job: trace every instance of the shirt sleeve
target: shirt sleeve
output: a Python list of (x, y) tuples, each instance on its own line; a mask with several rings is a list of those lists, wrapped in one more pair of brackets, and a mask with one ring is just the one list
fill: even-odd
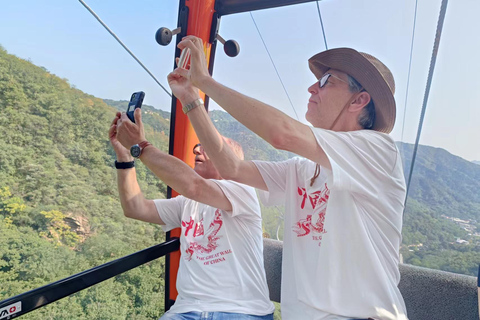
[(255, 192), (254, 188), (233, 181), (223, 180), (210, 180), (217, 184), (221, 188), (223, 192), (230, 202), (232, 206), (232, 212), (231, 210), (232, 217), (239, 216), (250, 217), (256, 219), (261, 219), (261, 212), (257, 196)]
[(390, 181), (392, 172), (400, 159), (395, 143), (389, 135), (370, 130), (364, 130), (349, 132), (338, 132), (317, 128), (311, 128), (319, 145), (325, 152), (330, 162), (332, 169), (332, 174), (333, 188), (337, 188), (354, 192), (376, 196), (379, 189), (384, 187), (386, 182)]
[(154, 200), (155, 205), (158, 213), (161, 219), (166, 225), (161, 225), (162, 229), (167, 232), (173, 229), (181, 227), (181, 219), (183, 211), (184, 204), (185, 198), (182, 196), (178, 196), (170, 199), (158, 199)]
[(285, 204), (287, 184), (287, 174), (289, 165), (294, 165), (294, 159), (289, 159), (289, 160), (278, 162), (258, 161), (254, 160), (253, 162), (258, 169), (268, 189), (268, 191), (259, 190), (259, 195), (263, 204), (268, 206)]

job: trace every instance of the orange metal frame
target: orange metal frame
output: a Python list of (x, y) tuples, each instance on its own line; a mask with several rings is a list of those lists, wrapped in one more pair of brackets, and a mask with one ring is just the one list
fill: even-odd
[[(214, 11), (215, 0), (186, 0), (185, 4), (189, 9), (187, 35), (195, 35), (203, 40), (205, 53), (208, 62), (210, 60), (212, 45), (209, 41)], [(173, 155), (186, 163), (192, 167), (194, 166), (194, 157), (192, 150), (195, 144), (198, 143), (198, 139), (187, 117), (182, 111), (182, 104), (177, 99), (175, 110), (175, 124), (173, 148)], [(169, 263), (169, 272), (167, 280), (169, 283), (169, 300), (175, 300), (178, 294), (176, 287), (177, 274), (179, 266), (180, 256), (180, 250), (170, 254)], [(170, 237), (180, 237), (181, 229), (175, 229), (170, 232)], [(171, 198), (178, 195), (177, 191), (172, 190)], [(201, 92), (201, 96), (205, 101), (205, 95)]]

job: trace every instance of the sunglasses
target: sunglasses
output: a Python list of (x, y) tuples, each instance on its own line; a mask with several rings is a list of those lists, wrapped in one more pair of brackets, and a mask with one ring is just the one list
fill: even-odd
[(330, 77), (333, 77), (338, 80), (348, 84), (348, 82), (332, 74), (328, 73), (324, 74), (326, 75), (321, 76), (323, 77), (319, 80), (319, 87), (322, 88), (326, 85)]

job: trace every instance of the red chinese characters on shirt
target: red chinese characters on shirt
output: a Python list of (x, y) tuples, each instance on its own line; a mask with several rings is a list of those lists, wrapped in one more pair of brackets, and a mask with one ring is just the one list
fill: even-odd
[[(297, 237), (303, 237), (312, 234), (316, 234), (311, 238), (314, 240), (322, 240), (322, 236), (327, 232), (324, 227), (325, 217), (330, 191), (325, 182), (324, 189), (308, 194), (305, 188), (298, 187), (297, 193), (302, 199), (300, 205), (300, 209), (311, 209), (312, 214), (307, 214), (306, 218), (301, 219), (294, 224), (293, 230), (297, 235)], [(314, 223), (311, 223), (313, 219)]]
[[(223, 224), (222, 217), (219, 209), (217, 209), (215, 213), (215, 217), (209, 226), (206, 233), (206, 238), (205, 235), (203, 221), (203, 219), (199, 221), (196, 225), (191, 216), (189, 221), (182, 221), (182, 226), (185, 227), (185, 238), (193, 228), (193, 237), (196, 238), (202, 236), (200, 239), (190, 242), (188, 247), (186, 250), (185, 260), (190, 261), (194, 253), (209, 253), (215, 250), (218, 246), (217, 241), (221, 238), (217, 235), (221, 228)], [(193, 226), (195, 225), (195, 229)]]

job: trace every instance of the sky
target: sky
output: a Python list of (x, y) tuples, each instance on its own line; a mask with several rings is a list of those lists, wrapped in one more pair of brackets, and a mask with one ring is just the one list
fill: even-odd
[[(146, 92), (145, 103), (170, 112), (171, 99), (156, 83), (77, 0), (16, 0), (3, 3), (4, 13), (0, 22), (0, 45), (10, 53), (44, 67), (57, 76), (67, 79), (72, 86), (97, 97), (118, 100), (128, 100), (132, 92), (141, 91)], [(349, 47), (374, 55), (390, 68), (396, 80), (397, 121), (392, 135), (395, 140), (413, 143), (416, 137), (430, 63), (441, 0), (419, 0), (415, 19), (416, 0), (324, 0), (319, 2), (328, 48)], [(236, 40), (240, 46), (240, 54), (233, 58), (225, 56), (222, 46), (218, 44), (213, 77), (218, 81), (236, 90), (270, 104), (304, 123), (309, 95), (306, 89), (316, 80), (308, 69), (307, 58), (325, 49), (316, 2), (252, 12), (254, 18), (292, 102), (292, 106), (282, 86), (254, 24), (250, 12), (222, 17), (219, 34), (224, 38)], [(476, 16), (480, 9), (480, 0), (456, 0), (449, 2), (424, 122), (420, 144), (439, 147), (468, 160), (480, 160), (480, 124), (480, 111), (475, 102), (480, 100), (480, 64), (478, 60), (480, 21)], [(173, 70), (174, 42), (164, 48), (155, 42), (154, 35), (159, 27), (176, 28), (179, 1), (173, 0), (84, 0), (168, 90), (166, 76)], [(407, 98), (407, 83), (411, 49), (413, 54)], [(210, 109), (220, 109), (215, 103), (210, 103)]]

